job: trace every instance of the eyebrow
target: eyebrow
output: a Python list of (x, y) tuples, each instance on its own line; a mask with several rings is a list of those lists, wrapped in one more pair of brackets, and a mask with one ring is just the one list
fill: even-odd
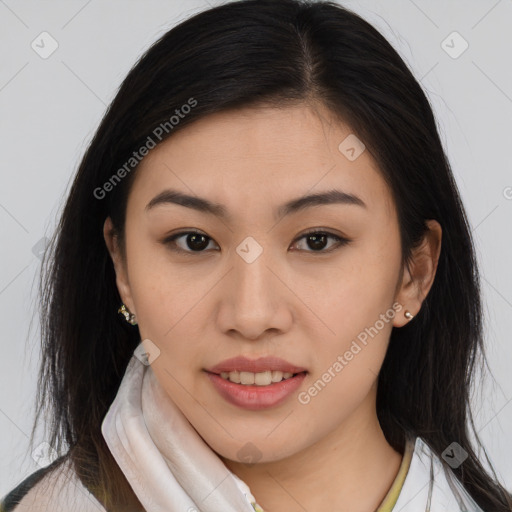
[[(316, 193), (300, 197), (289, 201), (278, 208), (275, 214), (277, 218), (286, 216), (316, 206), (336, 204), (356, 205), (366, 209), (366, 204), (356, 195), (339, 190), (332, 189), (328, 191)], [(231, 216), (226, 208), (222, 205), (197, 196), (188, 195), (176, 190), (168, 189), (163, 191), (153, 198), (147, 205), (145, 209), (147, 212), (159, 205), (174, 204), (180, 205), (200, 212), (210, 214), (225, 220), (230, 220)]]

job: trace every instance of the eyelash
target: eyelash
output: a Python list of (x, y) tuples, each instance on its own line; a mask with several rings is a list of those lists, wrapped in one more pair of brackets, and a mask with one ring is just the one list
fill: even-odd
[[(348, 239), (327, 231), (325, 231), (319, 228), (314, 228), (307, 231), (294, 240), (294, 244), (306, 237), (314, 234), (319, 235), (323, 235), (333, 239), (336, 241), (336, 245), (326, 250), (312, 251), (314, 250), (302, 250), (305, 252), (315, 254), (326, 254), (334, 251), (343, 246), (347, 245), (352, 241)], [(200, 254), (206, 252), (205, 250), (197, 251), (186, 250), (176, 247), (175, 240), (183, 236), (191, 234), (196, 234), (201, 235), (210, 240), (214, 240), (213, 239), (200, 231), (192, 230), (187, 231), (183, 231), (176, 233), (161, 242), (165, 245), (169, 245), (171, 249), (176, 252), (192, 255), (193, 254)]]

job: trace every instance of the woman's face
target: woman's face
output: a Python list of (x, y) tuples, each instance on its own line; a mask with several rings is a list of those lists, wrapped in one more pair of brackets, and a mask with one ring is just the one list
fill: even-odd
[[(295, 107), (281, 108), (253, 108), (216, 114), (193, 123), (151, 151), (138, 168), (128, 202), (126, 221), (126, 260), (116, 264), (117, 282), (123, 300), (137, 318), (142, 339), (149, 339), (161, 352), (151, 365), (156, 377), (201, 436), (221, 456), (234, 461), (274, 461), (297, 453), (344, 430), (358, 432), (374, 421), (376, 381), (386, 351), (392, 327), (405, 324), (404, 310), (416, 313), (420, 303), (408, 302), (401, 279), (401, 250), (398, 222), (392, 197), (369, 152), (359, 145), (348, 127), (332, 119), (324, 108)], [(281, 383), (268, 384), (272, 377), (277, 381), (287, 369), (299, 374)], [(231, 369), (230, 380), (257, 381), (253, 386), (225, 380)], [(172, 200), (173, 194), (192, 196), (195, 200)], [(222, 362), (239, 357), (247, 358), (246, 367), (239, 362)], [(259, 358), (280, 358), (263, 360), (260, 366), (251, 364)], [(317, 201), (305, 199), (316, 194), (323, 196)], [(197, 230), (193, 235), (171, 236)], [(330, 192), (334, 201), (324, 200)]]

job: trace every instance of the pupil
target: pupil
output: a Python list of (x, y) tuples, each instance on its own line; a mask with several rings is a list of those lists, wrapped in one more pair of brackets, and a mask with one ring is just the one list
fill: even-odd
[[(317, 236), (319, 235), (309, 235), (308, 238), (308, 242), (313, 240), (313, 247), (310, 246), (310, 248), (317, 249), (321, 249), (325, 246), (325, 242), (326, 236), (322, 234), (323, 235)], [(319, 240), (323, 241), (318, 245)]]
[[(188, 242), (192, 242), (188, 244), (190, 249), (199, 250), (203, 249), (207, 247), (208, 243), (205, 236), (200, 234), (192, 234), (188, 236)], [(202, 237), (203, 241), (198, 243), (197, 239)]]

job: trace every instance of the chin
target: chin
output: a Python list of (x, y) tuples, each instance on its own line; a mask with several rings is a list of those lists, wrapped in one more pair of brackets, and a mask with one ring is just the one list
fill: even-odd
[(247, 436), (247, 441), (230, 440), (224, 444), (219, 444), (218, 441), (212, 445), (208, 443), (211, 448), (220, 457), (236, 463), (242, 463), (248, 466), (255, 464), (268, 463), (277, 462), (293, 455), (301, 450), (301, 447), (297, 445), (291, 446), (290, 445), (284, 446), (281, 439), (270, 440), (264, 436)]

